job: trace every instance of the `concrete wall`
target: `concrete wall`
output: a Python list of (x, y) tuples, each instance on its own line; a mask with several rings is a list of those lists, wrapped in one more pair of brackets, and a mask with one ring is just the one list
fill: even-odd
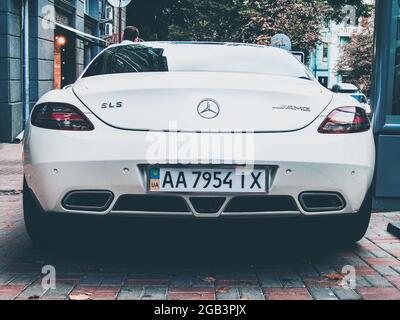
[(31, 106), (45, 93), (53, 89), (54, 75), (54, 30), (48, 27), (48, 24), (44, 20), (46, 12), (43, 8), (46, 6), (54, 7), (54, 0), (37, 0), (32, 2), (30, 9), (30, 102)]
[[(328, 88), (330, 88), (337, 83), (342, 81), (341, 77), (337, 73), (337, 66), (342, 50), (343, 43), (341, 43), (341, 39), (345, 38), (349, 39), (352, 35), (361, 31), (361, 27), (356, 19), (355, 12), (355, 7), (346, 5), (348, 6), (344, 6), (344, 12), (351, 12), (343, 19), (342, 23), (330, 22), (327, 27), (322, 30), (322, 42), (315, 47), (313, 52), (310, 57), (309, 66), (310, 69), (316, 77), (328, 77)], [(323, 61), (323, 42), (328, 46), (328, 57), (326, 61)], [(348, 19), (350, 19), (351, 24), (347, 24)]]
[[(77, 76), (81, 74), (84, 68), (84, 44), (82, 40), (78, 39), (76, 39), (76, 74)], [(84, 23), (84, 1), (82, 0), (76, 0), (76, 12), (74, 24), (74, 28), (84, 31), (85, 30)], [(92, 12), (92, 9), (93, 11), (92, 4), (90, 6)]]
[[(50, 28), (47, 22), (49, 9), (58, 10), (64, 15), (69, 15), (70, 27), (84, 32), (89, 29), (93, 31), (93, 35), (99, 36), (99, 21), (100, 16), (98, 0), (91, 0), (89, 15), (84, 14), (84, 0), (35, 0), (30, 2), (29, 31), (30, 59), (29, 63), (30, 73), (30, 95), (29, 100), (31, 108), (43, 94), (53, 89), (54, 83), (54, 28)], [(0, 142), (12, 142), (23, 129), (23, 61), (21, 26), (21, 0), (0, 0)], [(71, 66), (75, 71), (75, 76), (78, 77), (84, 69), (85, 60), (84, 53), (84, 42), (76, 37), (75, 44), (75, 60)], [(87, 61), (99, 52), (100, 47), (92, 45)], [(61, 6), (70, 13), (62, 12)], [(91, 28), (85, 27), (85, 18), (87, 23)], [(125, 9), (124, 11), (123, 22), (125, 21)], [(64, 5), (69, 2), (72, 6)]]
[(12, 141), (22, 129), (23, 110), (22, 97), (21, 40), (20, 32), (21, 26), (21, 8), (19, 0), (1, 0), (0, 3), (0, 142)]

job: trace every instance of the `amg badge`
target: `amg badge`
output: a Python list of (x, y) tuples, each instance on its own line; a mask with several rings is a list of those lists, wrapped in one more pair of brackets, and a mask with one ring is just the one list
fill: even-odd
[(301, 107), (289, 105), (277, 105), (279, 106), (274, 106), (273, 109), (286, 110), (298, 111), (309, 112), (311, 111), (310, 107)]

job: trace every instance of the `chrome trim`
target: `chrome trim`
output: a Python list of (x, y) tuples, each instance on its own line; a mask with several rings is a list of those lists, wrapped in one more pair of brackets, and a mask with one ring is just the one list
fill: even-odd
[[(336, 192), (302, 192), (299, 196), (299, 201), (303, 209), (308, 212), (318, 212), (339, 211), (343, 210), (346, 206), (346, 202), (341, 194)], [(333, 196), (340, 200), (341, 204), (339, 207), (319, 207), (309, 208), (305, 203), (303, 200), (303, 196), (305, 196), (306, 195), (316, 196), (318, 195)]]
[[(67, 210), (72, 211), (80, 211), (99, 212), (103, 212), (107, 210), (110, 206), (114, 199), (114, 195), (111, 191), (105, 190), (73, 190), (75, 191), (71, 191), (66, 194), (61, 202), (62, 207)], [(90, 206), (74, 205), (70, 205), (66, 203), (67, 201), (72, 195), (77, 194), (83, 194), (81, 193), (88, 194), (106, 194), (108, 195), (108, 199), (104, 205), (102, 206)]]

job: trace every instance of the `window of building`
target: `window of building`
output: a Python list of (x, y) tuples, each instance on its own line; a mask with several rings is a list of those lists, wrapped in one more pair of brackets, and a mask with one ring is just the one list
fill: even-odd
[(393, 103), (392, 101), (393, 109), (393, 115), (400, 116), (400, 1), (398, 1), (396, 5), (398, 6), (394, 5), (395, 14), (394, 15), (395, 19), (397, 20), (394, 27), (392, 40), (391, 42), (394, 47), (393, 51), (395, 56), (394, 57), (393, 84), (394, 91), (393, 92)]
[(328, 77), (326, 76), (319, 76), (318, 79), (319, 83), (325, 87), (327, 88), (328, 86)]
[(69, 84), (73, 83), (76, 78), (76, 69), (70, 66), (74, 66), (76, 61), (75, 52), (75, 41), (76, 39), (74, 34), (62, 29), (56, 28), (54, 34), (55, 34), (54, 41), (54, 88), (60, 89)]
[(105, 18), (104, 5), (103, 1), (101, 0), (99, 0), (98, 3), (98, 10), (100, 14), (100, 16), (103, 20)]
[(88, 15), (89, 15), (90, 9), (90, 0), (84, 0), (84, 13)]
[(328, 45), (327, 43), (323, 43), (323, 49), (322, 60), (323, 62), (327, 62), (328, 60)]
[(350, 37), (344, 36), (342, 37), (340, 37), (340, 45), (343, 46), (348, 45), (350, 42)]

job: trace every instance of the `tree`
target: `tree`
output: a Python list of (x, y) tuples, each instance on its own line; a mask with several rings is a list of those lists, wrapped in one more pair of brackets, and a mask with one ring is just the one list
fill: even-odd
[(241, 32), (243, 27), (246, 23), (247, 17), (242, 13), (245, 8), (244, 0), (193, 0), (181, 11), (184, 15), (183, 23), (175, 23), (169, 26), (169, 33), (170, 37), (179, 40), (214, 41), (228, 42), (242, 41)]
[(372, 13), (374, 6), (374, 5), (369, 4), (359, 0), (327, 0), (328, 4), (332, 7), (334, 11), (333, 14), (333, 19), (337, 21), (338, 22), (340, 22), (342, 18), (342, 13), (341, 11), (344, 5), (350, 5), (355, 6), (356, 10), (356, 13), (357, 17), (370, 17)]
[(278, 33), (283, 33), (289, 36), (292, 41), (292, 46), (294, 50), (307, 51), (315, 46), (320, 38), (320, 34), (324, 21), (331, 20), (334, 16), (334, 10), (328, 3), (318, 0), (253, 0), (248, 2), (250, 8), (248, 22), (244, 29), (244, 38), (248, 38), (251, 42), (255, 42), (261, 44), (269, 44), (271, 37)]
[(344, 4), (355, 5), (359, 14), (368, 11), (362, 0), (135, 0), (128, 8), (128, 23), (138, 26), (141, 31), (141, 36), (146, 40), (184, 40), (263, 43), (268, 44), (270, 37), (279, 32), (287, 33), (292, 39), (293, 48), (306, 52), (316, 44), (321, 38), (321, 29), (323, 22), (331, 19), (340, 20), (343, 16), (342, 8)]
[(245, 5), (243, 0), (140, 0), (136, 0), (128, 8), (127, 14), (128, 24), (136, 25), (141, 31), (142, 37), (147, 40), (187, 40), (222, 41), (235, 41), (240, 39), (236, 35), (246, 22), (243, 18), (240, 12)]
[(350, 82), (358, 86), (363, 92), (368, 93), (371, 86), (371, 79), (373, 60), (373, 26), (372, 19), (364, 18), (362, 21), (362, 31), (352, 36), (348, 45), (342, 47), (342, 52), (337, 65), (337, 73), (345, 77), (347, 82)]

